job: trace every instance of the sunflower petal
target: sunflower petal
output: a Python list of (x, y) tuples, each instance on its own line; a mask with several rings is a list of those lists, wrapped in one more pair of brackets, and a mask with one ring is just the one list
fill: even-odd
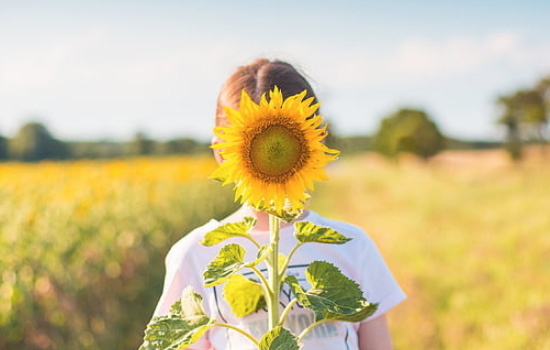
[(275, 108), (281, 108), (283, 103), (283, 98), (281, 90), (276, 86), (274, 86), (274, 89), (269, 92), (270, 98), (270, 104), (269, 102), (270, 107)]

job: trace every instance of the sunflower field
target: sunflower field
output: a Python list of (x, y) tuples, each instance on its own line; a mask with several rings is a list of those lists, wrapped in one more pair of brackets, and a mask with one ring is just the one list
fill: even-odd
[(64, 163), (0, 164), (0, 350), (45, 349), (136, 349), (141, 342), (143, 332), (160, 294), (164, 270), (164, 258), (170, 246), (188, 231), (212, 217), (222, 217), (234, 209), (232, 194), (206, 178), (217, 165), (211, 158), (191, 158), (179, 157), (104, 161), (84, 161)]
[[(519, 165), (508, 162), (503, 154), (473, 152), (465, 155), (447, 153), (428, 162), (405, 158), (398, 163), (390, 163), (372, 155), (344, 156), (326, 169), (332, 181), (317, 184), (310, 206), (322, 215), (353, 223), (364, 228), (375, 241), (409, 298), (388, 314), (395, 349), (550, 349), (550, 214), (550, 165), (548, 160), (529, 160)], [(221, 218), (236, 208), (230, 186), (224, 187), (206, 178), (217, 166), (211, 158), (171, 157), (25, 164), (0, 163), (0, 350), (137, 349), (160, 294), (164, 272), (164, 258), (169, 248), (188, 231), (212, 218)]]

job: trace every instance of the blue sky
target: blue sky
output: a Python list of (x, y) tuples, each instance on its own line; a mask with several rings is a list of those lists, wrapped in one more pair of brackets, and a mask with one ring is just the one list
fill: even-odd
[(305, 72), (321, 100), (323, 112), (339, 135), (369, 134), (375, 131), (381, 119), (399, 107), (425, 108), (446, 135), (470, 139), (499, 138), (503, 132), (494, 123), (497, 113), (494, 103), (496, 96), (533, 84), (542, 76), (550, 73), (550, 1), (463, 1), (459, 2), (411, 1), (374, 2), (366, 1), (270, 1), (208, 1), (198, 2), (169, 0), (145, 1), (47, 1), (0, 1), (0, 134), (12, 136), (23, 122), (34, 119), (44, 122), (55, 136), (64, 139), (129, 139), (137, 130), (160, 139), (185, 136), (208, 140), (211, 134), (216, 99), (220, 86), (235, 67), (262, 56), (287, 60)]

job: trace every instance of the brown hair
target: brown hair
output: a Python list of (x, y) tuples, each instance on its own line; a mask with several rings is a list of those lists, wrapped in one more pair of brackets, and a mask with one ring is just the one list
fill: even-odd
[(268, 92), (276, 86), (280, 89), (284, 98), (300, 93), (304, 90), (307, 90), (306, 98), (313, 97), (316, 104), (317, 99), (310, 85), (304, 77), (293, 66), (286, 62), (277, 60), (271, 61), (264, 58), (260, 58), (247, 65), (239, 66), (225, 82), (218, 97), (216, 115), (216, 126), (222, 126), (227, 124), (224, 111), (224, 105), (234, 109), (238, 109), (241, 96), (241, 91), (244, 89), (254, 102), (259, 103), (262, 94), (266, 93), (269, 100)]

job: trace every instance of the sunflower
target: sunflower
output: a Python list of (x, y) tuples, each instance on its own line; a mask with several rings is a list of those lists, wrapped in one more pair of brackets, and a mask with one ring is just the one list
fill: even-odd
[(302, 209), (306, 200), (306, 189), (314, 190), (313, 181), (320, 181), (328, 179), (323, 168), (339, 155), (339, 151), (330, 149), (322, 142), (327, 134), (326, 127), (323, 123), (321, 115), (314, 114), (320, 104), (312, 104), (313, 97), (304, 100), (307, 91), (284, 99), (280, 90), (276, 87), (269, 92), (269, 103), (263, 93), (259, 104), (255, 103), (243, 89), (238, 111), (225, 106), (225, 113), (230, 125), (225, 127), (221, 126), (214, 128), (214, 134), (224, 141), (211, 147), (219, 150), (225, 161), (220, 164), (211, 177), (223, 180), (223, 185), (235, 183), (235, 200), (239, 200), (260, 209), (268, 204), (279, 214), (284, 208), (292, 210)]

